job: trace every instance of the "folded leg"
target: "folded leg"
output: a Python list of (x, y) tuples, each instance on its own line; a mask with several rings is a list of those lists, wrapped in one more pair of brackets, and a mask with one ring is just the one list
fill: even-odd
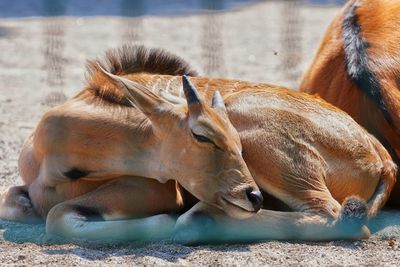
[(182, 199), (174, 181), (163, 184), (151, 179), (135, 177), (125, 177), (106, 184), (88, 193), (76, 198), (61, 203), (52, 208), (47, 217), (46, 226), (46, 230), (49, 235), (55, 235), (70, 238), (81, 238), (111, 242), (114, 240), (119, 241), (140, 240), (144, 241), (165, 239), (170, 238), (175, 223), (176, 217), (170, 214), (177, 212), (182, 208)]
[(252, 217), (244, 220), (239, 220), (228, 217), (221, 211), (202, 202), (199, 203), (190, 210), (178, 218), (175, 228), (173, 240), (178, 243), (191, 244), (217, 242), (252, 242), (260, 240), (305, 240), (316, 241), (346, 239), (357, 239), (368, 238), (370, 234), (368, 228), (364, 225), (367, 215), (367, 208), (366, 203), (357, 199), (348, 199), (342, 206), (339, 217), (335, 218), (326, 213), (309, 211), (305, 212), (283, 212), (267, 210), (262, 210)]
[(0, 219), (4, 219), (9, 220), (18, 221), (26, 223), (35, 223), (41, 221), (41, 219), (34, 209), (31, 201), (29, 197), (28, 190), (27, 186), (16, 186), (10, 188), (7, 192), (3, 193), (0, 197)]

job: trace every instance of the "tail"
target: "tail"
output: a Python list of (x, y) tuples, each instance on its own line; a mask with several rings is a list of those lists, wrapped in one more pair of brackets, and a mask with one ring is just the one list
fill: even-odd
[(370, 137), (371, 141), (377, 152), (383, 164), (381, 171), (380, 181), (373, 195), (368, 202), (369, 211), (368, 213), (369, 217), (375, 216), (379, 210), (383, 207), (389, 198), (392, 190), (396, 182), (397, 168), (396, 164), (392, 160), (389, 154), (383, 146), (379, 142), (376, 138), (371, 135)]

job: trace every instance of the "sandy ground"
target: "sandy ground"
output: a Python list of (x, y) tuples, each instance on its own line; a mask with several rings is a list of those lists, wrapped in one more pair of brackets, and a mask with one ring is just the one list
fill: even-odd
[[(303, 6), (295, 2), (276, 3), (272, 2), (262, 2), (232, 12), (178, 17), (147, 17), (136, 19), (114, 17), (23, 19), (0, 19), (0, 191), (6, 190), (9, 186), (21, 183), (17, 170), (17, 158), (23, 141), (47, 109), (73, 95), (84, 85), (84, 60), (101, 55), (104, 50), (132, 41), (165, 48), (185, 58), (203, 75), (232, 77), (247, 80), (276, 83), (296, 88), (301, 74), (310, 62), (324, 31), (336, 12), (336, 7), (323, 8)], [(68, 266), (133, 265), (222, 265), (230, 266), (245, 265), (296, 265), (400, 265), (400, 250), (398, 246), (400, 231), (398, 227), (391, 225), (400, 220), (400, 213), (392, 212), (381, 216), (384, 225), (389, 227), (380, 230), (368, 241), (312, 243), (284, 242), (265, 242), (248, 245), (231, 245), (188, 247), (168, 243), (123, 245), (113, 246), (88, 243), (70, 244), (48, 244), (43, 225), (29, 226), (0, 220), (0, 265), (64, 265)]]

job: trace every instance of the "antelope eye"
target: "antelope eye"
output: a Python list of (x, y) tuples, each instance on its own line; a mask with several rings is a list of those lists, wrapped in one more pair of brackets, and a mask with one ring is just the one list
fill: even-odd
[(196, 134), (192, 131), (192, 134), (195, 139), (199, 142), (204, 143), (209, 143), (215, 145), (213, 141), (206, 137), (205, 136)]

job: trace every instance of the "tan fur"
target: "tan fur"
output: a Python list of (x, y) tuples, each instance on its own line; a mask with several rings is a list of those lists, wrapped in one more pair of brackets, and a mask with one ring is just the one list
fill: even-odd
[[(374, 135), (398, 158), (400, 157), (400, 138), (399, 134), (400, 120), (400, 96), (398, 83), (400, 72), (400, 54), (399, 50), (400, 38), (400, 2), (388, 0), (366, 0), (356, 1), (352, 0), (347, 3), (332, 22), (326, 33), (312, 64), (304, 76), (300, 86), (301, 91), (318, 95), (346, 112), (351, 116), (361, 125)], [(361, 30), (359, 34), (368, 45), (367, 51), (368, 57), (368, 66), (376, 77), (380, 85), (380, 94), (392, 122), (388, 122), (379, 108), (348, 76), (346, 71), (343, 38), (343, 20), (350, 5), (356, 5), (355, 14)], [(392, 204), (400, 205), (400, 184), (397, 183), (390, 200)], [(400, 163), (396, 158), (396, 164)]]
[[(88, 87), (62, 105), (52, 109), (45, 114), (21, 153), (20, 168), (35, 209), (43, 218), (47, 216), (47, 230), (53, 234), (92, 238), (101, 229), (99, 236), (113, 236), (124, 239), (119, 229), (121, 224), (125, 225), (132, 236), (144, 226), (136, 219), (162, 213), (181, 212), (183, 207), (189, 208), (193, 205), (174, 182), (158, 183), (173, 179), (202, 201), (200, 205), (205, 212), (219, 208), (236, 218), (251, 214), (248, 201), (243, 193), (244, 188), (257, 188), (254, 182), (264, 191), (279, 199), (296, 212), (275, 212), (263, 211), (247, 222), (251, 224), (258, 223), (267, 227), (277, 225), (272, 229), (259, 234), (260, 238), (290, 239), (295, 238), (314, 240), (365, 237), (366, 231), (347, 233), (339, 221), (342, 205), (350, 195), (368, 201), (371, 217), (384, 205), (395, 180), (395, 167), (383, 146), (342, 111), (319, 98), (275, 86), (234, 80), (194, 77), (190, 79), (203, 97), (203, 104), (199, 106), (168, 103), (157, 95), (163, 90), (177, 97), (183, 97), (181, 77), (141, 72), (122, 75), (126, 80), (114, 80), (97, 69)], [(227, 111), (209, 108), (214, 90), (219, 90), (224, 95)], [(73, 167), (89, 171), (88, 175), (75, 181), (70, 180), (62, 174)], [(107, 221), (102, 224), (82, 221), (81, 209), (101, 216)], [(187, 127), (208, 137), (214, 144), (196, 142)], [(121, 92), (127, 89), (133, 94), (125, 97), (134, 101), (135, 108), (121, 102)], [(94, 84), (103, 90), (110, 90), (105, 94), (96, 94), (92, 89)], [(169, 235), (156, 232), (154, 238)], [(148, 88), (134, 92), (139, 85)], [(189, 117), (191, 112), (198, 112), (194, 118)], [(150, 220), (160, 222), (158, 215)], [(291, 234), (283, 234), (290, 227)], [(116, 220), (114, 224), (109, 223), (109, 219)], [(242, 226), (233, 221), (232, 225)]]

